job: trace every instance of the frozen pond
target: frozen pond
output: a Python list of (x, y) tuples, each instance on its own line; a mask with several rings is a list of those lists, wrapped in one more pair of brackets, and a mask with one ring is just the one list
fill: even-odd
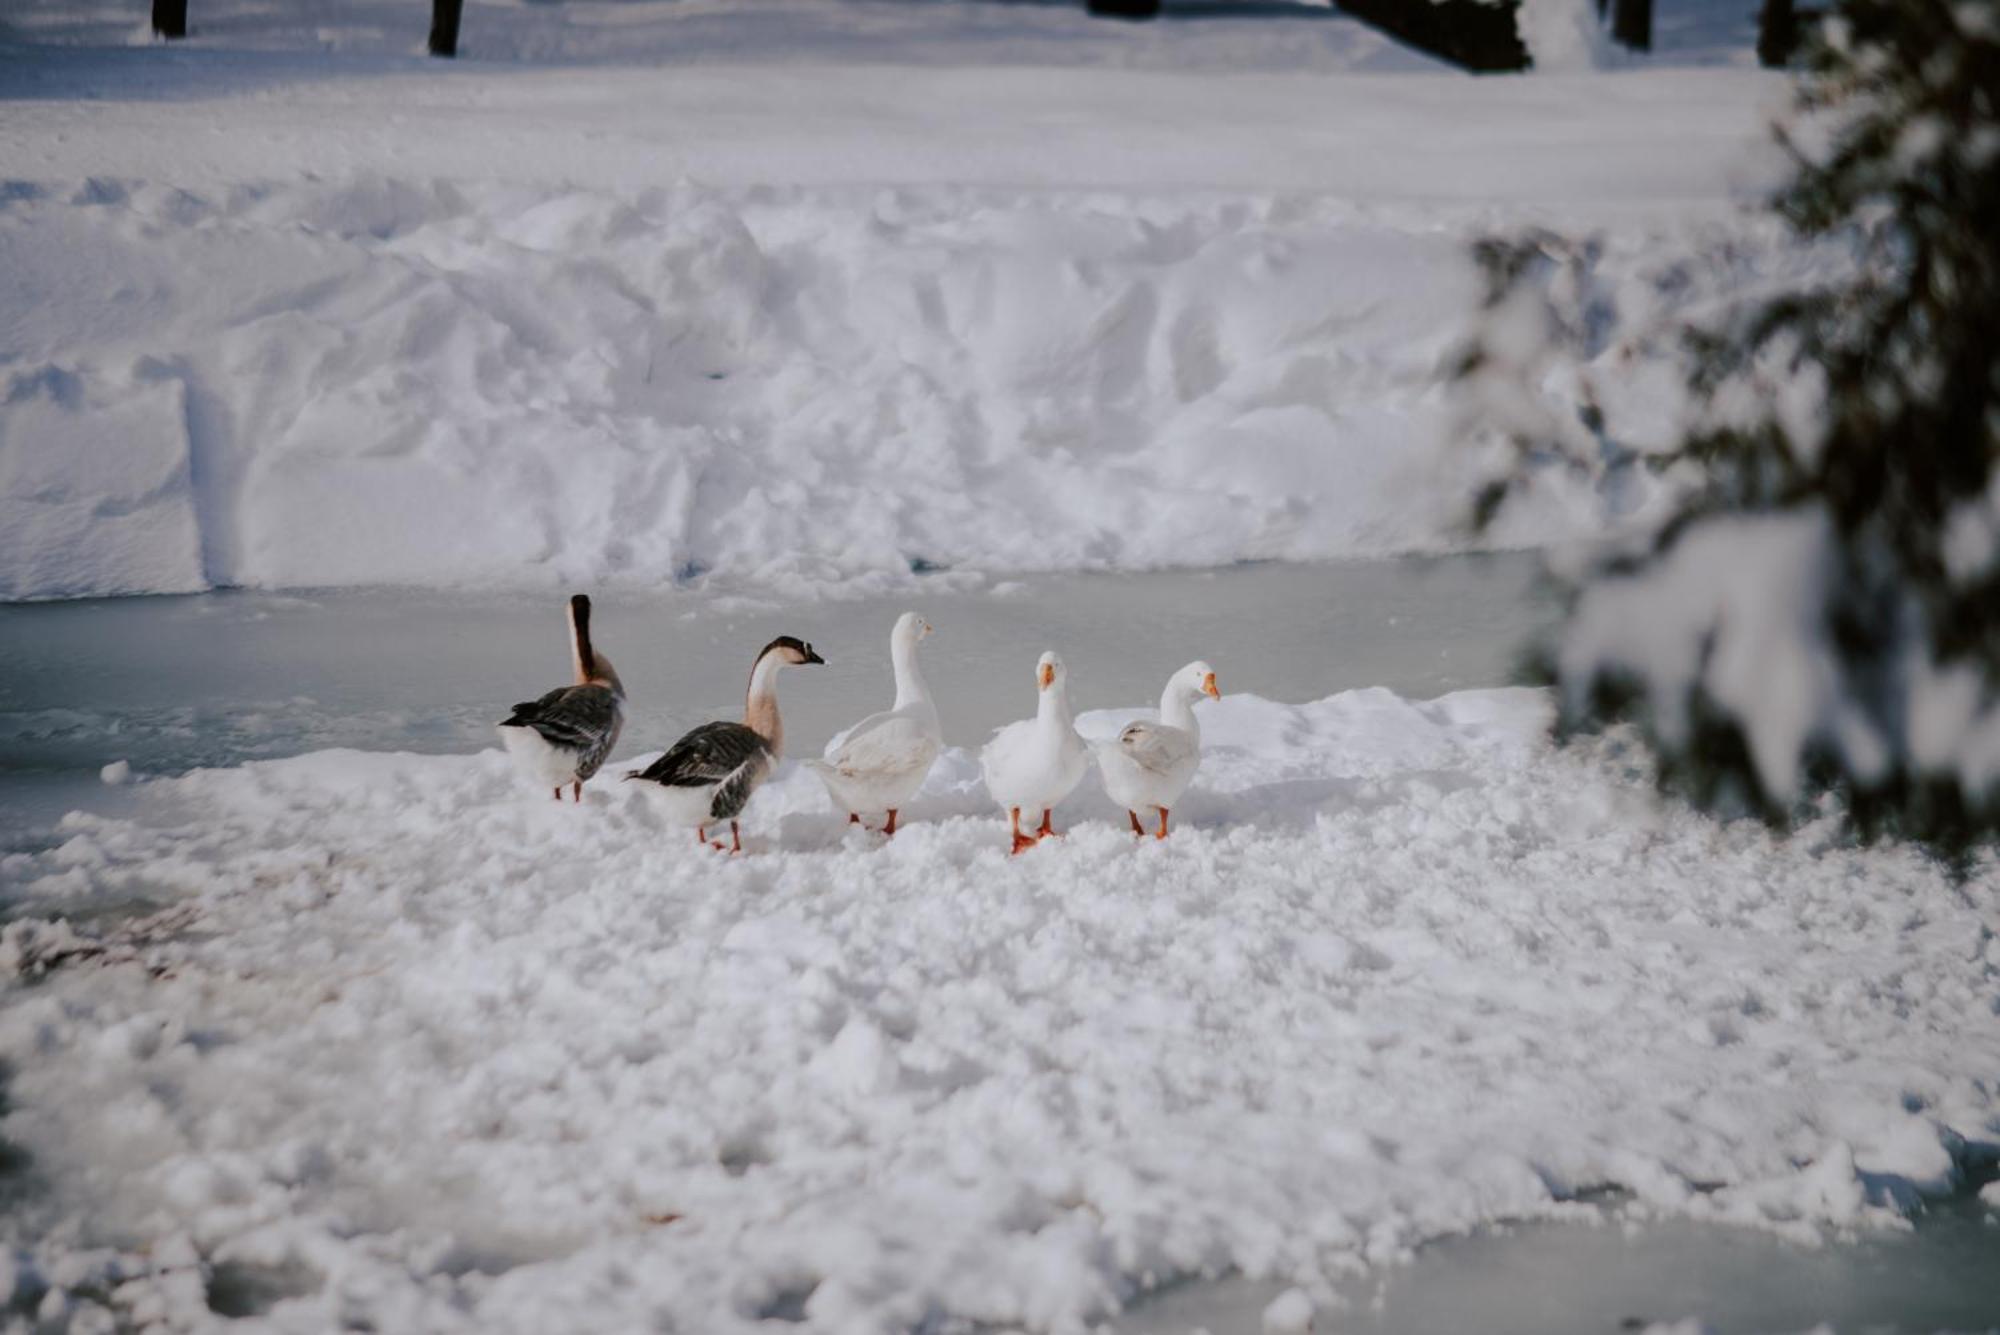
[[(1410, 1264), (1376, 1269), (1344, 1286), (1345, 1307), (1318, 1316), (1314, 1329), (1326, 1335), (1432, 1335), (1436, 1332), (1476, 1332), (1480, 1335), (1603, 1335), (1696, 1319), (1713, 1335), (1822, 1330), (1891, 1333), (2000, 1330), (2000, 1224), (1967, 1202), (1936, 1208), (1911, 1232), (1870, 1235), (1815, 1247), (1800, 1246), (1760, 1232), (1680, 1222), (1524, 1225), (1447, 1239), (1425, 1246)], [(1177, 1287), (1137, 1306), (1115, 1325), (1120, 1335), (1263, 1335), (1262, 1312), (1284, 1288), (1280, 1285), (1234, 1279)]]
[[(938, 630), (924, 645), (924, 664), (952, 743), (977, 745), (993, 727), (1033, 712), (1032, 665), (1045, 647), (1065, 655), (1078, 709), (1154, 702), (1169, 671), (1198, 656), (1218, 666), (1224, 688), (1295, 702), (1374, 684), (1414, 698), (1505, 682), (1522, 640), (1548, 616), (1527, 557), (1234, 567), (1215, 571), (1035, 578), (979, 592), (928, 591), (830, 604), (754, 607), (684, 594), (598, 597), (595, 636), (632, 693), (621, 757), (660, 749), (692, 723), (737, 713), (751, 656), (776, 633), (812, 641), (829, 664), (788, 674), (781, 692), (793, 754), (816, 754), (832, 732), (890, 702), (887, 630), (902, 609), (921, 609)], [(305, 595), (244, 592), (0, 606), (0, 793), (13, 825), (44, 823), (70, 804), (116, 805), (119, 794), (96, 783), (101, 766), (123, 759), (145, 775), (334, 747), (459, 753), (496, 745), (492, 728), (512, 704), (568, 680), (561, 596), (456, 595), (403, 591), (342, 591)]]

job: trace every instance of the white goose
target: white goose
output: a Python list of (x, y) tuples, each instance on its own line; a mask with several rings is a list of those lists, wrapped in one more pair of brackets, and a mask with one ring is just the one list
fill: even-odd
[(831, 742), (823, 760), (805, 760), (804, 765), (819, 776), (836, 805), (849, 813), (850, 823), (860, 823), (863, 813), (887, 812), (883, 834), (894, 837), (899, 809), (918, 791), (944, 745), (938, 713), (917, 663), (917, 645), (933, 628), (917, 613), (907, 611), (897, 621), (890, 640), (896, 698), (890, 710), (866, 717)]
[(1192, 705), (1204, 695), (1220, 699), (1215, 672), (1206, 662), (1195, 661), (1170, 676), (1162, 696), (1157, 721), (1140, 720), (1127, 725), (1115, 739), (1096, 744), (1096, 755), (1107, 793), (1127, 809), (1134, 835), (1144, 837), (1138, 812), (1149, 809), (1158, 810), (1157, 839), (1167, 838), (1169, 813), (1191, 781), (1200, 760), (1200, 733)]
[(530, 777), (551, 788), (558, 802), (564, 785), (571, 788), (574, 802), (580, 802), (581, 785), (595, 774), (619, 738), (624, 715), (624, 688), (609, 659), (594, 650), (590, 636), (590, 599), (581, 593), (570, 598), (568, 609), (575, 684), (550, 691), (537, 699), (516, 704), (510, 716), (497, 725), (507, 749)]
[[(1042, 838), (1053, 835), (1052, 810), (1082, 780), (1090, 762), (1088, 748), (1075, 729), (1066, 689), (1066, 669), (1056, 653), (1044, 652), (1036, 666), (1039, 697), (1036, 718), (1010, 724), (998, 731), (981, 752), (982, 773), (989, 793), (1010, 815), (1015, 855), (1034, 845)], [(1041, 810), (1041, 826), (1032, 834), (1024, 834), (1020, 825), (1022, 811)]]

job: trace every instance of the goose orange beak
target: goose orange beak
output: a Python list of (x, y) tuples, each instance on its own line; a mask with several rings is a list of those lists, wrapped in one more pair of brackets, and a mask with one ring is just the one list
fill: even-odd
[(1202, 686), (1203, 692), (1210, 697), (1218, 700), (1221, 698), (1217, 683), (1216, 674), (1212, 672), (1204, 675)]
[(1055, 671), (1053, 665), (1043, 665), (1039, 671), (1040, 688), (1046, 689), (1052, 686), (1055, 680)]

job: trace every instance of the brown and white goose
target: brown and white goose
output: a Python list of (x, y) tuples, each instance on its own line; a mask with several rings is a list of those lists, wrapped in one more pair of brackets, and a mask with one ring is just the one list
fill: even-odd
[(624, 687), (610, 661), (595, 650), (590, 637), (590, 599), (580, 593), (569, 600), (568, 611), (575, 683), (550, 691), (538, 699), (514, 705), (512, 714), (498, 725), (506, 747), (530, 777), (551, 788), (557, 801), (565, 784), (571, 788), (574, 802), (580, 802), (582, 784), (596, 773), (615, 745), (622, 727), (625, 704)]
[(825, 663), (809, 644), (787, 635), (768, 643), (755, 660), (746, 697), (743, 722), (711, 722), (692, 729), (647, 769), (628, 772), (624, 778), (640, 780), (669, 821), (695, 828), (698, 841), (720, 850), (725, 846), (707, 839), (706, 827), (728, 819), (732, 837), (729, 853), (742, 851), (737, 817), (782, 755), (783, 728), (776, 695), (776, 680), (781, 666)]

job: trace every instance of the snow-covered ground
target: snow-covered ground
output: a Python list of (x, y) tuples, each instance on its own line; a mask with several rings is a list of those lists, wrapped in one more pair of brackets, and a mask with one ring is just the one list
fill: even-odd
[[(1179, 566), (1456, 548), (1465, 472), (1440, 384), (1479, 291), (1465, 243), (1484, 231), (1536, 221), (1607, 236), (1605, 281), (1657, 316), (1702, 299), (1701, 258), (1728, 244), (1782, 267), (1775, 230), (1736, 214), (1772, 180), (1766, 120), (1786, 95), (1782, 79), (1726, 64), (1484, 81), (1449, 72), (1323, 10), (1211, 13), (1140, 27), (1095, 23), (1069, 7), (957, 3), (472, 5), (465, 62), (411, 56), (407, 7), (197, 3), (187, 45), (126, 47), (135, 11), (12, 0), (0, 47), (0, 597), (360, 584), (657, 587), (679, 581), (805, 593), (882, 589), (936, 566), (976, 572)], [(1536, 543), (1600, 529), (1612, 516), (1588, 486), (1552, 476), (1549, 503), (1507, 539)], [(1604, 377), (1647, 396), (1646, 364), (1606, 344)]]
[[(1068, 839), (1011, 860), (967, 750), (950, 751), (894, 843), (844, 826), (808, 773), (784, 773), (752, 805), (749, 856), (729, 860), (656, 823), (636, 793), (600, 782), (577, 809), (526, 791), (504, 757), (327, 752), (144, 783), (130, 817), (69, 816), (43, 848), (0, 859), (9, 963), (23, 975), (0, 1008), (0, 1048), (14, 1055), (6, 1135), (31, 1157), (12, 1224), (18, 1283), (184, 1328), (215, 1321), (209, 1304), (262, 1306), (268, 1329), (750, 1330), (777, 1316), (820, 1330), (1078, 1329), (1167, 1280), (1234, 1269), (1327, 1293), (1332, 1276), (1495, 1218), (1564, 1217), (1579, 1194), (1617, 1183), (1645, 1210), (1816, 1236), (1818, 1228), (1889, 1225), (1958, 1185), (1996, 1142), (2000, 876), (1957, 885), (1910, 851), (1845, 851), (1808, 831), (1789, 844), (1658, 804), (1633, 757), (1615, 745), (1553, 753), (1540, 692), (1487, 689), (1419, 703), (1369, 689), (1295, 707), (1237, 694), (1202, 710), (1209, 752), (1172, 841), (1135, 841), (1099, 795), (1068, 804)], [(116, 918), (56, 921), (110, 895), (124, 901)], [(1086, 715), (1100, 734), (1129, 714)]]

